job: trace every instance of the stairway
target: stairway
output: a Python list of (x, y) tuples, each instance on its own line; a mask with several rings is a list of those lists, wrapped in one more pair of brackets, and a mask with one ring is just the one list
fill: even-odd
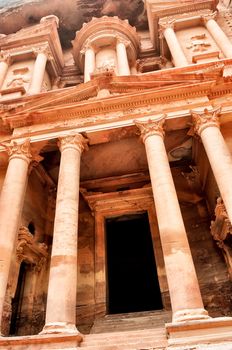
[(166, 348), (167, 344), (167, 340), (165, 328), (165, 322), (170, 322), (170, 312), (160, 311), (155, 312), (147, 312), (127, 314), (108, 315), (101, 319), (97, 319), (89, 335), (85, 335), (83, 341), (80, 346), (85, 350), (162, 350)]

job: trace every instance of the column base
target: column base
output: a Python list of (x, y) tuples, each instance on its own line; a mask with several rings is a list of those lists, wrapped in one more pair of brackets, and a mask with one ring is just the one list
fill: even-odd
[(39, 334), (43, 335), (44, 334), (68, 334), (77, 335), (81, 333), (79, 332), (74, 324), (67, 323), (65, 322), (56, 322), (52, 323), (46, 323), (43, 329)]
[(219, 317), (217, 318), (211, 318), (203, 320), (198, 320), (188, 321), (176, 323), (169, 323), (165, 325), (168, 337), (168, 341), (169, 347), (173, 348), (176, 346), (180, 346), (200, 344), (213, 344), (223, 342), (232, 342), (232, 331), (231, 333), (232, 325), (232, 317)]
[(177, 322), (181, 322), (195, 320), (199, 320), (208, 319), (211, 317), (207, 314), (209, 313), (203, 308), (196, 308), (192, 309), (184, 309), (173, 313), (172, 321), (173, 323)]

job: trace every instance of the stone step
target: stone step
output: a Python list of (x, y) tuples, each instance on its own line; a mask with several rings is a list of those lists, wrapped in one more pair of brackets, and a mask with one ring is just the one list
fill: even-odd
[(110, 349), (108, 350), (118, 349), (122, 350), (131, 349), (153, 349), (157, 347), (166, 347), (167, 343), (165, 328), (161, 328), (157, 329), (149, 329), (137, 331), (115, 332), (110, 333), (94, 334), (86, 335), (83, 341), (80, 346), (87, 350), (87, 348), (94, 350), (100, 349), (103, 350)]
[(127, 314), (109, 315), (99, 319), (96, 319), (92, 328), (90, 332), (92, 334), (108, 332), (127, 331), (132, 330), (147, 329), (160, 327), (164, 327), (165, 323), (170, 322), (171, 320), (171, 313), (166, 311), (159, 311), (155, 312), (148, 312)]

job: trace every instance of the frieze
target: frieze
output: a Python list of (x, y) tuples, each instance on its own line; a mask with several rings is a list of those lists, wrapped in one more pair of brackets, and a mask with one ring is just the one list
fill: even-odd
[(29, 123), (43, 124), (47, 122), (53, 122), (54, 120), (58, 120), (80, 118), (86, 118), (91, 116), (95, 114), (98, 115), (103, 113), (107, 113), (112, 112), (116, 110), (123, 112), (129, 109), (133, 109), (142, 106), (151, 105), (163, 103), (176, 100), (183, 100), (187, 99), (206, 95), (206, 96), (210, 94), (210, 89), (207, 82), (206, 84), (208, 86), (204, 89), (199, 90), (199, 85), (196, 86), (196, 90), (189, 91), (181, 89), (181, 93), (177, 95), (177, 91), (162, 96), (158, 93), (153, 92), (151, 95), (155, 97), (150, 98), (136, 99), (136, 97), (126, 102), (115, 102), (111, 100), (111, 102), (104, 106), (104, 104), (99, 100), (93, 104), (97, 105), (99, 102), (100, 106), (91, 108), (91, 104), (81, 104), (78, 106), (73, 107), (73, 111), (69, 112), (70, 108), (69, 106), (66, 110), (64, 106), (62, 111), (61, 105), (56, 109), (51, 109), (48, 113), (41, 110), (39, 114), (34, 112), (23, 114), (19, 114), (14, 116), (8, 115), (2, 116), (4, 123), (9, 124), (13, 128), (20, 127), (31, 124)]

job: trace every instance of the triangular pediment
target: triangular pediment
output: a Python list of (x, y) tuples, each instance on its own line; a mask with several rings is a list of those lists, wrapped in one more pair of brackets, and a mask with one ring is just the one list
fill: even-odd
[(182, 100), (187, 94), (190, 99), (192, 93), (200, 94), (204, 91), (221, 82), (224, 84), (223, 72), (226, 66), (222, 63), (219, 65), (216, 61), (206, 65), (189, 66), (158, 71), (149, 74), (126, 76), (102, 75), (94, 78), (90, 82), (73, 87), (55, 90), (48, 92), (15, 100), (5, 102), (0, 107), (0, 117), (6, 126), (14, 128), (37, 123), (51, 122), (76, 118), (84, 118), (91, 115), (99, 116), (108, 113), (125, 111), (152, 103), (157, 104), (170, 100)]

